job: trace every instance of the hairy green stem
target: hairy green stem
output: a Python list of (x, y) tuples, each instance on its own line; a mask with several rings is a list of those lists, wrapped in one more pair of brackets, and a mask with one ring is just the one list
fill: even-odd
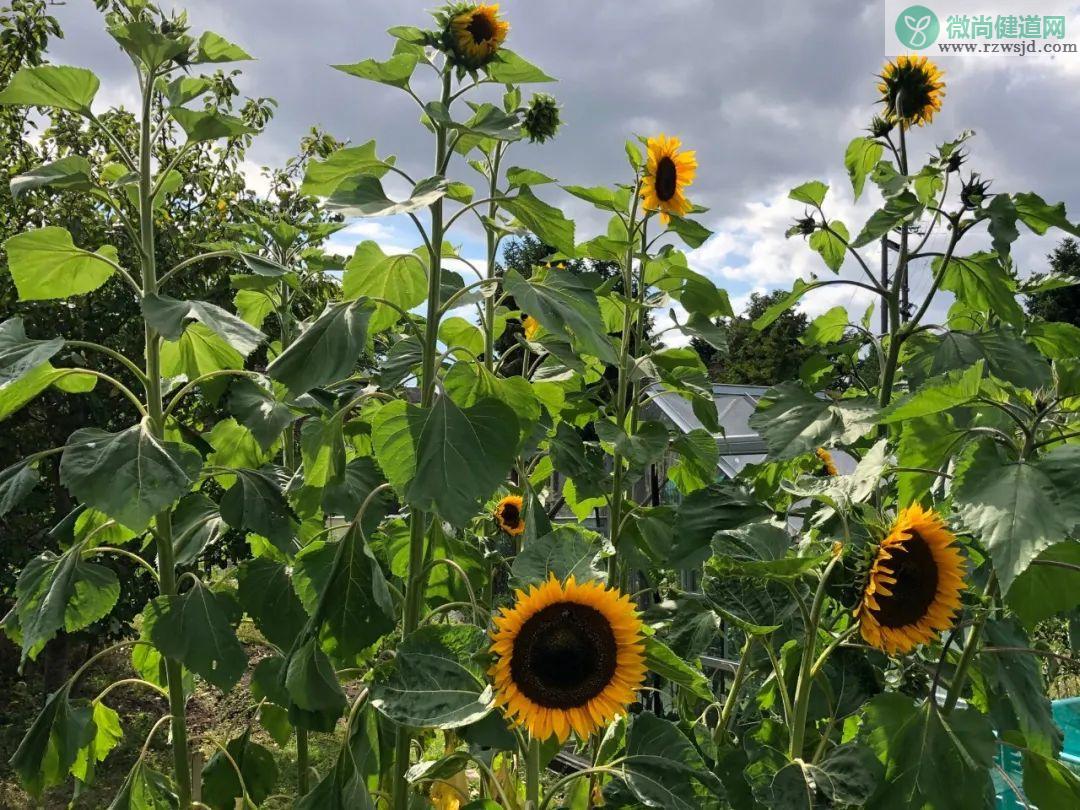
[(793, 712), (790, 737), (789, 758), (794, 759), (802, 755), (811, 685), (813, 681), (814, 654), (817, 646), (817, 636), (829, 578), (840, 557), (834, 556), (823, 571), (809, 614), (809, 621), (806, 631), (793, 705)]
[[(951, 680), (943, 705), (943, 713), (948, 714), (953, 710), (959, 699), (966, 681), (967, 672), (978, 651), (982, 636), (982, 632), (992, 609), (988, 608), (975, 619), (955, 671)], [(992, 600), (998, 592), (998, 585), (996, 575), (992, 573), (986, 587), (985, 595)]]
[(539, 806), (540, 800), (540, 742), (530, 737), (526, 754), (526, 800), (534, 808)]

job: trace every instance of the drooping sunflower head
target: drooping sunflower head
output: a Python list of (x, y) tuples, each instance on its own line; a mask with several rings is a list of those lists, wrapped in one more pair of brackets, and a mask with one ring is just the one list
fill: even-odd
[(831, 453), (823, 447), (820, 447), (815, 450), (815, 454), (822, 463), (822, 472), (828, 476), (837, 476), (838, 472)]
[(499, 18), (499, 4), (476, 4), (469, 2), (460, 2), (446, 7), (435, 15), (442, 25), (441, 48), (455, 65), (474, 72), (488, 64), (498, 51), (505, 39), (509, 30), (509, 23)]
[(925, 56), (902, 55), (886, 63), (879, 77), (878, 89), (882, 94), (881, 102), (885, 105), (885, 118), (898, 123), (905, 129), (912, 124), (920, 126), (931, 122), (935, 113), (940, 111), (945, 87), (942, 71)]
[(552, 574), (544, 584), (517, 591), (515, 604), (495, 617), (491, 651), (497, 660), (489, 672), (493, 676), (497, 704), (513, 722), (525, 728), (532, 737), (544, 741), (555, 735), (561, 743), (573, 732), (582, 741), (624, 713), (635, 698), (645, 676), (643, 626), (628, 596), (595, 581), (578, 584), (572, 576), (563, 584)]
[(532, 341), (540, 330), (541, 326), (537, 320), (531, 316), (525, 316), (522, 321), (522, 326), (526, 340)]
[(501, 529), (511, 536), (521, 535), (525, 529), (525, 523), (523, 515), (523, 498), (518, 495), (507, 495), (499, 501), (494, 510), (494, 518)]
[(682, 217), (691, 211), (692, 207), (683, 190), (693, 182), (697, 166), (696, 151), (682, 149), (680, 139), (661, 134), (647, 140), (648, 159), (640, 193), (646, 210), (660, 211), (662, 223), (667, 224), (672, 214)]
[(908, 653), (918, 645), (930, 642), (941, 632), (951, 627), (960, 605), (960, 593), (965, 587), (965, 563), (955, 542), (955, 537), (935, 512), (914, 504), (899, 513), (888, 534), (880, 544), (871, 565), (860, 603), (855, 610), (863, 639), (872, 646), (894, 655)]

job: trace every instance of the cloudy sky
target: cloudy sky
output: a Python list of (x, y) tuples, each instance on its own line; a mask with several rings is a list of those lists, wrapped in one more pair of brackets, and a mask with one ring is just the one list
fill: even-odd
[[(545, 88), (559, 97), (566, 125), (556, 140), (540, 146), (515, 145), (509, 163), (541, 169), (567, 184), (604, 185), (627, 179), (623, 141), (633, 134), (676, 133), (698, 156), (699, 172), (690, 197), (711, 209), (703, 218), (717, 235), (690, 256), (695, 267), (729, 290), (737, 308), (753, 290), (789, 287), (796, 277), (827, 270), (799, 239), (784, 240), (784, 229), (803, 209), (786, 198), (789, 188), (810, 179), (823, 179), (832, 186), (826, 211), (856, 231), (880, 199), (872, 188), (855, 205), (843, 165), (843, 150), (876, 113), (874, 79), (885, 57), (901, 51), (892, 31), (899, 12), (908, 2), (840, 0), (771, 0), (757, 4), (710, 0), (504, 0), (502, 10), (512, 27), (506, 44), (560, 80)], [(380, 153), (393, 153), (419, 177), (430, 173), (430, 137), (416, 122), (416, 107), (404, 93), (344, 75), (328, 65), (389, 56), (393, 42), (384, 29), (399, 24), (426, 26), (430, 4), (421, 0), (189, 0), (176, 6), (188, 9), (194, 32), (209, 28), (245, 47), (258, 61), (242, 64), (241, 90), (248, 96), (272, 96), (279, 104), (277, 116), (251, 152), (251, 176), (257, 181), (259, 165), (281, 165), (313, 123), (356, 143), (376, 138)], [(964, 128), (976, 130), (970, 165), (994, 181), (993, 190), (1036, 191), (1049, 201), (1065, 201), (1073, 221), (1080, 220), (1080, 92), (1080, 54), (1019, 56), (999, 53), (936, 57), (946, 72), (947, 99), (932, 127), (914, 132), (912, 155), (923, 155)], [(67, 36), (50, 50), (53, 62), (92, 67), (102, 79), (101, 104), (132, 104), (135, 96), (129, 65), (106, 35), (90, 0), (70, 0), (56, 11)], [(946, 15), (956, 13), (1065, 15), (1067, 41), (1080, 42), (1080, 3), (1075, 0), (929, 0), (944, 24)], [(411, 225), (390, 220), (357, 222), (339, 237), (342, 250), (366, 237), (411, 248)], [(603, 228), (603, 220), (571, 197), (549, 187), (542, 194), (577, 219), (579, 241)], [(1022, 273), (1040, 270), (1055, 240), (1024, 237), (1015, 253)], [(840, 303), (861, 314), (866, 300), (838, 286), (807, 302), (811, 314)], [(454, 238), (473, 256), (482, 254), (476, 234), (463, 231)], [(913, 296), (928, 285), (924, 276), (913, 279)], [(434, 89), (419, 83), (418, 93), (430, 96)]]

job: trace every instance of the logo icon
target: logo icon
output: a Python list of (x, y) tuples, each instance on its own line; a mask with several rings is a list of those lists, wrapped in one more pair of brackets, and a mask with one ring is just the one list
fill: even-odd
[(934, 43), (940, 31), (940, 26), (938, 18), (929, 8), (919, 5), (915, 5), (907, 8), (900, 13), (896, 21), (895, 30), (899, 41), (908, 48), (915, 50), (925, 49)]

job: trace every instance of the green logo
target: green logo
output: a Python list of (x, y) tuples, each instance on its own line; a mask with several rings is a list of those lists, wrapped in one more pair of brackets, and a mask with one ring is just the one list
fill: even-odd
[(895, 30), (898, 38), (905, 46), (914, 50), (919, 50), (929, 47), (936, 39), (940, 31), (940, 25), (937, 16), (928, 8), (918, 5), (914, 5), (903, 10), (896, 19)]

